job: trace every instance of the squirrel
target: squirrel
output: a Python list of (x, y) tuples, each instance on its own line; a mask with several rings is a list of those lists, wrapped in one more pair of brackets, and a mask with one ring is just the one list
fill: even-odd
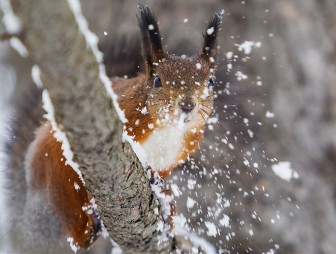
[[(202, 49), (197, 56), (190, 57), (170, 55), (163, 50), (158, 23), (148, 7), (139, 6), (138, 24), (140, 28), (145, 69), (145, 73), (140, 73), (133, 79), (112, 78), (112, 88), (117, 95), (119, 105), (128, 120), (124, 127), (128, 135), (140, 144), (147, 154), (148, 164), (163, 178), (169, 177), (172, 169), (184, 161), (199, 148), (204, 132), (206, 122), (213, 109), (215, 77), (216, 38), (221, 20), (221, 14), (215, 14), (208, 24), (204, 36)], [(101, 235), (102, 226), (100, 218), (92, 202), (92, 197), (83, 184), (79, 176), (66, 161), (62, 148), (62, 144), (55, 138), (53, 129), (49, 121), (43, 121), (35, 132), (35, 138), (27, 143), (27, 147), (23, 165), (19, 163), (24, 169), (26, 190), (27, 194), (23, 213), (28, 215), (31, 211), (40, 210), (41, 205), (48, 207), (47, 212), (56, 218), (62, 233), (76, 250), (80, 248), (88, 248)], [(18, 143), (11, 146), (11, 152), (18, 150), (22, 146)], [(20, 177), (19, 172), (12, 172), (13, 178)], [(26, 217), (26, 221), (17, 223), (35, 223)], [(35, 103), (39, 108), (41, 103)], [(35, 116), (42, 116), (39, 112)], [(18, 141), (18, 136), (14, 143)]]
[(205, 124), (213, 109), (215, 77), (215, 60), (217, 48), (217, 36), (221, 20), (221, 13), (216, 13), (210, 21), (203, 35), (204, 39), (201, 52), (196, 56), (191, 57), (170, 55), (163, 50), (159, 27), (156, 19), (147, 6), (139, 5), (140, 13), (137, 17), (141, 34), (143, 55), (145, 64), (145, 73), (141, 73), (132, 79), (112, 78), (112, 88), (118, 96), (118, 104), (123, 111), (127, 120), (125, 127), (127, 134), (140, 144), (146, 153), (149, 166), (160, 175), (163, 179), (167, 178), (175, 167), (183, 162), (198, 149), (203, 138)]

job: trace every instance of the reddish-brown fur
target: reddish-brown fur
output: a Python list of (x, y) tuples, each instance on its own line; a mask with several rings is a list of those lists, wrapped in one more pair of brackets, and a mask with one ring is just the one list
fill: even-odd
[[(148, 124), (153, 124), (157, 127), (155, 120), (150, 114), (142, 114), (141, 111), (144, 107), (148, 107), (147, 106), (146, 102), (149, 91), (149, 87), (143, 86), (146, 82), (146, 74), (139, 74), (137, 77), (129, 80), (127, 80), (120, 78), (112, 78), (114, 92), (118, 95), (118, 103), (121, 109), (123, 110), (128, 121), (125, 126), (129, 135), (134, 137), (134, 140), (140, 143), (140, 144), (146, 140), (151, 133), (152, 130), (148, 129)], [(137, 127), (136, 122), (139, 119), (139, 124)]]
[[(94, 224), (96, 219), (93, 214), (83, 211), (83, 206), (91, 206), (90, 199), (92, 198), (85, 188), (77, 173), (70, 166), (65, 164), (65, 160), (61, 147), (61, 143), (55, 139), (49, 122), (45, 122), (36, 132), (36, 138), (32, 145), (35, 152), (30, 159), (31, 164), (27, 166), (30, 188), (34, 191), (41, 191), (45, 196), (47, 201), (53, 209), (55, 214), (59, 219), (66, 233), (74, 239), (74, 243), (76, 243), (81, 247), (87, 248), (91, 244), (95, 237)], [(80, 187), (77, 191), (74, 186), (75, 182)]]

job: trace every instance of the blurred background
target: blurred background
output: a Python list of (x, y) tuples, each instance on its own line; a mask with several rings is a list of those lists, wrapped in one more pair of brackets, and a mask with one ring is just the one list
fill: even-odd
[[(224, 9), (225, 13), (218, 41), (219, 45), (215, 109), (213, 117), (206, 130), (206, 136), (201, 148), (192, 160), (174, 172), (167, 184), (174, 190), (179, 213), (186, 221), (186, 226), (192, 231), (207, 239), (222, 253), (336, 253), (336, 223), (336, 69), (336, 2), (332, 0), (284, 0), (280, 1), (262, 0), (188, 0), (184, 1), (170, 0), (147, 0), (140, 3), (148, 4), (157, 16), (166, 50), (171, 53), (191, 55), (200, 51), (203, 30), (214, 12)], [(108, 76), (133, 76), (143, 68), (136, 14), (138, 0), (82, 0), (81, 4), (91, 30), (100, 38), (100, 48), (104, 53)], [(31, 82), (31, 62), (23, 59), (5, 43), (1, 43), (1, 81), (10, 79), (18, 87), (6, 106), (14, 109), (19, 106), (22, 95)]]

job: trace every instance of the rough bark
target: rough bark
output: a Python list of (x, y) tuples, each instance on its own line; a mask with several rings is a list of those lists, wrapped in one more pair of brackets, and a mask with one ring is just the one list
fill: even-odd
[(100, 213), (111, 237), (124, 249), (125, 253), (142, 252), (168, 252), (172, 247), (172, 240), (158, 246), (156, 223), (161, 218), (153, 212), (157, 205), (156, 198), (151, 189), (143, 168), (128, 143), (123, 144), (121, 139), (122, 125), (99, 77), (98, 65), (93, 54), (86, 44), (84, 37), (80, 33), (76, 22), (66, 0), (60, 1), (40, 1), (36, 0), (22, 1), (12, 0), (13, 10), (18, 16), (22, 23), (24, 34), (22, 41), (27, 48), (34, 63), (38, 64), (41, 70), (43, 84), (48, 90), (55, 108), (56, 120), (66, 133), (75, 155), (74, 160), (79, 163), (87, 188), (94, 197)]

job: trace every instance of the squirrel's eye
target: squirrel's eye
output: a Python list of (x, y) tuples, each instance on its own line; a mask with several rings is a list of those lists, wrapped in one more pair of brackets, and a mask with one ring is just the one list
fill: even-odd
[(157, 88), (162, 86), (160, 77), (158, 76), (157, 75), (154, 79), (154, 87), (156, 87)]
[(209, 79), (209, 87), (214, 87), (216, 82), (216, 81), (214, 77), (213, 77)]

